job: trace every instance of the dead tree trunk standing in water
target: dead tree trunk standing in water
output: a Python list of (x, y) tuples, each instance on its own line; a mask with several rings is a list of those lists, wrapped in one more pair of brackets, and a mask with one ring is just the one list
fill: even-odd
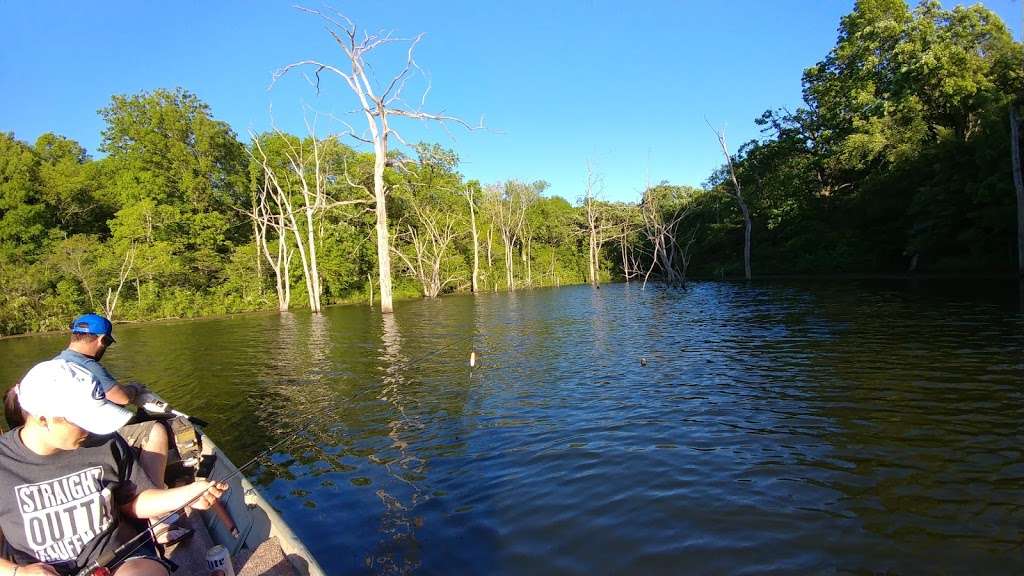
[(678, 237), (678, 229), (683, 220), (690, 212), (692, 205), (683, 198), (681, 203), (678, 197), (665, 198), (662, 191), (655, 189), (647, 189), (639, 207), (643, 224), (643, 231), (652, 246), (651, 263), (644, 276), (643, 285), (644, 289), (655, 266), (660, 269), (667, 285), (685, 287), (687, 270), (691, 255), (690, 250), (696, 236), (695, 227), (685, 245), (680, 245)]
[(475, 193), (477, 186), (474, 184), (469, 184), (465, 189), (470, 212), (470, 228), (473, 245), (473, 259), (471, 283), (471, 289), (474, 294), (479, 292), (478, 278), (479, 274), (479, 243), (475, 212)]
[[(628, 284), (632, 278), (639, 276), (642, 272), (639, 263), (633, 253), (633, 249), (631, 245), (630, 237), (634, 232), (629, 221), (624, 221), (621, 225), (621, 231), (617, 236), (620, 242), (623, 274), (625, 282)], [(625, 214), (623, 218), (629, 218)]]
[(587, 226), (588, 246), (588, 276), (591, 287), (599, 288), (599, 281), (598, 277), (599, 265), (598, 261), (600, 248), (599, 244), (598, 215), (594, 199), (594, 188), (599, 185), (599, 180), (588, 162), (587, 169), (587, 178), (585, 186), (584, 207)]
[(493, 277), (492, 255), (493, 237), (493, 220), (488, 225), (487, 248), (487, 255), (488, 279), (492, 284), (494, 292), (497, 292), (497, 283)]
[[(276, 228), (279, 224), (279, 254), (275, 274), (287, 276), (287, 247), (281, 245), (287, 238), (285, 231), (291, 231), (300, 259), (310, 308), (312, 312), (320, 312), (322, 308), (321, 296), (323, 291), (321, 286), (318, 266), (316, 233), (317, 225), (329, 209), (345, 205), (368, 203), (367, 199), (336, 200), (330, 197), (328, 190), (329, 176), (323, 146), (332, 142), (319, 140), (311, 126), (307, 125), (310, 134), (307, 140), (300, 140), (278, 131), (274, 136), (280, 141), (282, 158), (277, 159), (285, 165), (276, 165), (267, 154), (259, 137), (253, 137), (253, 146), (260, 156), (254, 160), (260, 162), (265, 179), (264, 191), (272, 197), (278, 208), (276, 216), (266, 215)], [(279, 307), (286, 303), (282, 303), (279, 287)]]
[(630, 278), (630, 274), (629, 261), (627, 253), (627, 233), (625, 229), (625, 225), (623, 225), (623, 232), (621, 236), (621, 246), (620, 244), (621, 251), (623, 275), (624, 275), (625, 281), (628, 285)]
[(391, 250), (403, 261), (410, 272), (420, 283), (425, 297), (436, 298), (451, 283), (457, 279), (455, 275), (445, 276), (442, 268), (447, 253), (455, 237), (455, 218), (449, 213), (445, 213), (411, 202), (417, 226), (408, 225), (406, 237), (413, 249), (413, 254), (407, 255), (396, 248)]
[(728, 167), (731, 180), (733, 184), (733, 196), (736, 200), (739, 206), (744, 219), (745, 226), (744, 233), (744, 261), (745, 279), (751, 280), (751, 233), (752, 223), (749, 209), (743, 197), (740, 185), (737, 178), (733, 162), (727, 146), (724, 130), (716, 130), (708, 121), (708, 124), (717, 137)]
[[(263, 185), (253, 185), (252, 203), (251, 210), (247, 213), (254, 225), (254, 238), (259, 252), (258, 256), (266, 259), (275, 275), (275, 284), (279, 307), (279, 311), (287, 311), (290, 306), (290, 280), (288, 272), (290, 267), (291, 255), (287, 240), (288, 229), (286, 225), (283, 208), (279, 197), (274, 193), (273, 185), (266, 169), (265, 157), (262, 153), (257, 136), (253, 133), (252, 138), (255, 148), (260, 151), (262, 159), (257, 159), (247, 147), (247, 151), (252, 159), (261, 163), (262, 168)], [(276, 256), (271, 254), (269, 246), (268, 229), (272, 227), (278, 238)], [(272, 210), (268, 199), (273, 199), (277, 210)]]
[(1019, 112), (1020, 103), (1012, 102), (1010, 108), (1011, 140), (1012, 164), (1012, 170), (1017, 202), (1017, 240), (1018, 272), (1020, 276), (1024, 278), (1024, 177), (1022, 177), (1020, 135), (1021, 120)]
[(522, 236), (526, 211), (531, 201), (530, 192), (526, 184), (516, 181), (509, 181), (501, 185), (489, 187), (488, 192), (490, 211), (499, 229), (504, 249), (504, 260), (506, 275), (506, 290), (515, 291), (514, 257), (516, 244), (524, 242)]
[[(356, 25), (342, 14), (332, 15), (299, 6), (299, 10), (318, 16), (326, 22), (329, 33), (344, 53), (350, 70), (346, 72), (337, 66), (312, 59), (298, 61), (287, 65), (275, 72), (273, 79), (274, 83), (294, 68), (309, 67), (315, 68), (316, 89), (319, 93), (320, 72), (328, 71), (342, 78), (357, 98), (371, 137), (367, 138), (350, 128), (349, 135), (360, 141), (372, 144), (375, 156), (373, 179), (376, 222), (375, 226), (381, 312), (387, 314), (393, 313), (393, 302), (390, 254), (390, 236), (388, 227), (386, 199), (388, 191), (384, 179), (384, 171), (388, 161), (389, 140), (392, 135), (401, 143), (406, 143), (390, 123), (393, 116), (441, 122), (453, 121), (471, 130), (476, 129), (457, 117), (429, 113), (401, 107), (401, 93), (411, 74), (420, 70), (412, 55), (423, 34), (410, 39), (395, 38), (389, 33), (364, 33), (358, 37)], [(379, 94), (371, 78), (366, 56), (376, 48), (399, 42), (408, 42), (405, 65), (401, 71), (394, 75)]]

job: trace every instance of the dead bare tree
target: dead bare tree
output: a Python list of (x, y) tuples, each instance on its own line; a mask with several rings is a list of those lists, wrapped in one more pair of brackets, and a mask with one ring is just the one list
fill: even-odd
[(692, 204), (676, 196), (674, 192), (667, 193), (663, 190), (655, 188), (646, 191), (640, 205), (641, 216), (644, 224), (643, 231), (652, 247), (651, 262), (644, 276), (643, 287), (645, 288), (651, 274), (657, 266), (666, 284), (673, 286), (685, 287), (687, 269), (691, 258), (690, 250), (696, 237), (695, 227), (684, 245), (679, 242), (679, 227), (691, 210)]
[(617, 222), (613, 225), (615, 230), (614, 240), (618, 241), (620, 245), (621, 262), (624, 280), (628, 284), (632, 278), (637, 277), (642, 274), (638, 258), (635, 253), (635, 244), (633, 240), (639, 227), (638, 223), (639, 213), (636, 206), (631, 204), (620, 204), (616, 212), (616, 218)]
[[(276, 216), (268, 219), (276, 225), (291, 231), (302, 267), (311, 311), (320, 312), (322, 308), (322, 289), (317, 256), (318, 251), (316, 237), (317, 224), (328, 210), (345, 205), (368, 203), (370, 198), (335, 199), (331, 196), (328, 190), (330, 172), (329, 163), (324, 156), (324, 145), (334, 139), (320, 140), (311, 125), (307, 123), (310, 135), (306, 140), (294, 139), (279, 131), (274, 131), (282, 146), (287, 177), (278, 176), (279, 168), (268, 157), (260, 138), (254, 136), (253, 143), (258, 155), (255, 159), (260, 163), (265, 177), (265, 189), (272, 196), (277, 209)], [(287, 254), (282, 261), (287, 262)], [(287, 266), (282, 273), (287, 274)]]
[(749, 208), (743, 197), (741, 188), (736, 173), (732, 157), (729, 152), (724, 131), (715, 129), (710, 123), (706, 121), (708, 125), (717, 136), (723, 155), (726, 160), (733, 187), (731, 194), (738, 204), (744, 219), (745, 226), (744, 233), (744, 261), (745, 279), (751, 280), (751, 236), (752, 222)]
[[(259, 145), (257, 136), (252, 135), (253, 144), (261, 151), (262, 158), (257, 159), (250, 149), (246, 149), (252, 159), (261, 164), (262, 183), (252, 187), (250, 211), (245, 211), (253, 225), (255, 243), (259, 252), (258, 259), (265, 258), (275, 275), (275, 287), (280, 311), (286, 311), (290, 308), (291, 284), (289, 272), (291, 257), (287, 236), (289, 230), (281, 200), (270, 178), (266, 159)], [(276, 234), (277, 242), (276, 254), (271, 254), (269, 233), (270, 229)]]
[[(387, 314), (393, 312), (390, 254), (390, 240), (387, 217), (386, 197), (388, 192), (384, 177), (384, 170), (388, 163), (389, 143), (392, 136), (403, 144), (407, 144), (391, 125), (392, 117), (401, 117), (445, 123), (451, 121), (472, 130), (477, 128), (456, 117), (429, 113), (402, 106), (401, 92), (412, 74), (420, 70), (414, 58), (414, 51), (424, 34), (408, 39), (395, 38), (388, 32), (359, 34), (356, 25), (342, 14), (327, 14), (318, 10), (299, 7), (301, 11), (318, 16), (326, 23), (328, 32), (344, 53), (348, 70), (314, 59), (301, 60), (287, 65), (274, 72), (274, 83), (292, 69), (310, 67), (315, 69), (315, 87), (319, 93), (320, 73), (326, 71), (341, 77), (357, 98), (369, 131), (369, 139), (349, 126), (348, 134), (355, 139), (373, 145), (375, 158), (373, 175), (374, 187), (374, 208), (376, 215), (376, 235), (381, 312)], [(379, 91), (372, 80), (366, 58), (373, 50), (382, 46), (405, 41), (409, 44), (404, 67)], [(429, 90), (429, 85), (421, 100), (421, 106)]]
[(514, 273), (512, 256), (515, 233), (518, 228), (518, 220), (519, 214), (515, 209), (509, 193), (509, 183), (487, 187), (487, 198), (490, 212), (499, 231), (504, 247), (504, 265), (506, 273), (506, 290), (514, 291)]
[(135, 257), (136, 251), (136, 246), (133, 241), (126, 250), (118, 276), (118, 284), (116, 290), (111, 287), (108, 287), (104, 308), (104, 315), (109, 319), (113, 319), (120, 293), (126, 280), (131, 272)]
[(598, 213), (594, 201), (595, 189), (600, 183), (599, 177), (594, 174), (591, 164), (587, 162), (587, 177), (585, 186), (584, 205), (588, 239), (588, 269), (590, 284), (597, 289), (599, 283), (597, 272), (599, 267), (598, 256), (599, 252), (598, 239)]
[(1021, 129), (1021, 120), (1019, 113), (1020, 102), (1015, 101), (1010, 104), (1011, 142), (1012, 172), (1017, 202), (1017, 241), (1018, 263), (1018, 274), (1024, 279), (1024, 177), (1022, 177), (1022, 157), (1020, 147)]
[(607, 203), (602, 202), (597, 199), (601, 185), (601, 177), (594, 172), (591, 163), (587, 162), (587, 176), (582, 203), (584, 210), (588, 248), (588, 278), (591, 285), (596, 288), (600, 285), (600, 254), (604, 243), (610, 239), (610, 232), (618, 226), (611, 221)]
[[(536, 196), (537, 183), (531, 186), (515, 180), (511, 180), (501, 184), (488, 187), (487, 192), (487, 199), (490, 213), (497, 227), (502, 240), (504, 251), (504, 261), (506, 273), (506, 287), (508, 291), (515, 291), (514, 257), (516, 246), (522, 245), (526, 235), (524, 229), (526, 212)], [(524, 264), (527, 259), (524, 252), (523, 256)]]
[(497, 292), (498, 283), (493, 276), (493, 238), (494, 240), (493, 231), (493, 216), (488, 224), (487, 245), (487, 262), (488, 270), (487, 277), (491, 283), (494, 292)]
[(476, 202), (475, 193), (479, 187), (474, 182), (465, 187), (465, 193), (469, 207), (470, 217), (470, 229), (473, 246), (473, 260), (471, 282), (471, 289), (474, 294), (479, 292), (478, 278), (479, 274), (479, 243), (477, 226), (476, 221)]
[(411, 202), (416, 223), (408, 225), (404, 235), (412, 251), (409, 255), (397, 248), (392, 248), (393, 253), (401, 259), (411, 274), (420, 282), (424, 296), (430, 298), (435, 298), (450, 284), (457, 280), (458, 276), (454, 274), (446, 274), (443, 265), (449, 249), (456, 235), (455, 228), (456, 218), (450, 213), (436, 210)]

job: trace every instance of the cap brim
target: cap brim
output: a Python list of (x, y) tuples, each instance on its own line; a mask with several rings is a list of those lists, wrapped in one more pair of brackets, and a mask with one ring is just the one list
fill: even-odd
[(104, 435), (111, 434), (126, 424), (135, 415), (132, 411), (108, 401), (98, 405), (84, 406), (77, 414), (64, 416), (67, 420), (93, 434)]

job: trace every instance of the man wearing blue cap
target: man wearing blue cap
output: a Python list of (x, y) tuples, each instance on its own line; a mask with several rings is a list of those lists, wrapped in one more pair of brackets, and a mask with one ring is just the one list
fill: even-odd
[[(71, 336), (68, 348), (61, 352), (57, 358), (85, 368), (99, 381), (106, 399), (122, 406), (131, 403), (141, 406), (146, 401), (147, 392), (143, 386), (136, 384), (121, 385), (100, 362), (107, 348), (115, 342), (112, 332), (112, 324), (106, 317), (93, 313), (78, 316), (71, 324)], [(168, 458), (169, 436), (165, 427), (152, 421), (131, 425), (121, 429), (121, 433), (131, 445), (140, 449), (139, 463), (156, 487), (164, 488), (164, 476)], [(170, 529), (159, 531), (158, 544), (171, 544), (192, 535), (191, 529), (171, 525)]]
[(115, 342), (112, 333), (112, 323), (106, 318), (97, 314), (91, 313), (79, 316), (71, 323), (71, 339), (68, 347), (57, 357), (87, 368), (100, 382), (108, 400), (121, 405), (131, 404), (142, 391), (138, 385), (121, 386), (113, 376), (99, 363), (107, 348)]

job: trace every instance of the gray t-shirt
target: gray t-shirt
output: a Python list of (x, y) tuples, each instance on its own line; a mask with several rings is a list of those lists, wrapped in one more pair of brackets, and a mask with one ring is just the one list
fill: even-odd
[(142, 491), (154, 487), (134, 458), (134, 453), (119, 436), (91, 436), (80, 448), (45, 456), (34, 453), (22, 441), (19, 427), (0, 436), (0, 523), (5, 540), (4, 556), (20, 564), (44, 562), (63, 570), (82, 567), (95, 560), (105, 551), (115, 549), (132, 538), (137, 531), (120, 520), (119, 507), (131, 501)]
[(70, 349), (65, 349), (56, 357), (78, 365), (88, 369), (100, 383), (105, 394), (118, 383), (115, 377), (111, 374), (95, 359)]

